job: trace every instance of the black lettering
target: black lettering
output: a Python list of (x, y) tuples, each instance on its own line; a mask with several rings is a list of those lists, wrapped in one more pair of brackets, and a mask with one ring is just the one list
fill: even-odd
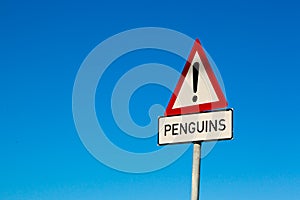
[[(187, 134), (187, 123), (186, 123), (184, 125), (182, 123), (180, 124), (180, 135), (182, 133), (182, 130), (184, 133)], [(185, 126), (184, 126), (185, 125)]]
[(217, 130), (218, 121), (216, 120), (213, 122), (211, 119), (209, 122), (209, 132), (211, 132), (213, 127), (214, 131), (218, 131)]
[(205, 124), (205, 132), (208, 132), (208, 121), (206, 119)]
[[(226, 119), (220, 119), (219, 124), (220, 128), (219, 126), (219, 131), (224, 131), (226, 129), (225, 120)], [(222, 123), (223, 122), (225, 123)], [(222, 128), (221, 129), (221, 127), (222, 127)]]
[(171, 125), (167, 124), (165, 126), (165, 131), (164, 136), (166, 136), (166, 133), (171, 130)]
[(189, 131), (190, 133), (194, 133), (195, 131), (195, 123), (193, 122), (192, 121), (189, 125)]
[(200, 122), (198, 120), (197, 125), (197, 131), (200, 133), (202, 133), (204, 129), (204, 121), (201, 122), (202, 125), (200, 130), (200, 124), (199, 126)]
[(172, 135), (179, 135), (177, 134), (179, 133), (174, 131), (178, 131), (178, 127), (176, 127), (180, 124), (177, 123), (176, 124), (172, 124)]

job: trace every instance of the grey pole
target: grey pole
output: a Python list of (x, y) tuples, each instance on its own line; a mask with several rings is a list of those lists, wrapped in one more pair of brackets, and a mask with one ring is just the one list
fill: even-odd
[(193, 157), (192, 174), (192, 187), (191, 196), (191, 200), (199, 200), (200, 194), (199, 190), (200, 186), (200, 172), (201, 154), (201, 142), (197, 142), (199, 143), (194, 143), (193, 148)]

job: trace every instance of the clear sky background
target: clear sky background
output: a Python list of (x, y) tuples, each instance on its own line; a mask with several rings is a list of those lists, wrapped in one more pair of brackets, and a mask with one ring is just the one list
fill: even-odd
[[(297, 0), (275, 1), (230, 1), (183, 1), (179, 4), (175, 1), (67, 1), (14, 1), (2, 0), (0, 6), (0, 200), (59, 199), (67, 200), (85, 199), (90, 200), (99, 199), (103, 200), (120, 199), (124, 200), (141, 199), (175, 199), (181, 200), (190, 198), (192, 149), (191, 148), (179, 159), (171, 165), (159, 171), (143, 174), (131, 174), (117, 171), (104, 165), (91, 156), (79, 139), (73, 120), (72, 111), (72, 93), (74, 81), (81, 64), (90, 51), (102, 41), (119, 32), (138, 27), (153, 26), (170, 28), (186, 34), (193, 38), (199, 38), (216, 63), (224, 81), (229, 106), (235, 109), (234, 141), (219, 142), (210, 154), (202, 160), (201, 177), (201, 196), (203, 200), (221, 199), (226, 200), (248, 200), (284, 199), (295, 200), (300, 198), (300, 133), (299, 126), (300, 94), (299, 74), (300, 60), (300, 4)], [(154, 86), (136, 91), (130, 111), (137, 123), (147, 124), (148, 104), (159, 103), (166, 106), (171, 93)], [(125, 149), (138, 152), (150, 151), (156, 148), (156, 139), (149, 140), (144, 150), (137, 141), (130, 141), (110, 120), (111, 113), (107, 110), (107, 121), (104, 125), (108, 135), (113, 141)], [(178, 71), (182, 69), (184, 62), (169, 55), (154, 51), (137, 52), (142, 54), (140, 64), (151, 61), (168, 64)], [(126, 67), (116, 73), (108, 71), (103, 81), (116, 80), (120, 73), (134, 66), (135, 55), (128, 55), (115, 63)], [(110, 107), (101, 101), (101, 93), (96, 98), (98, 107)], [(112, 131), (121, 137), (109, 135)]]

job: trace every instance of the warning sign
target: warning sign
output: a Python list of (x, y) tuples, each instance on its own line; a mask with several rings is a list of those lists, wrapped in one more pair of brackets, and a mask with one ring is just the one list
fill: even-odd
[(194, 113), (222, 108), (226, 108), (228, 104), (226, 100), (222, 90), (218, 82), (213, 70), (201, 45), (198, 39), (195, 42), (191, 52), (183, 70), (174, 92), (166, 109), (165, 114), (167, 116)]

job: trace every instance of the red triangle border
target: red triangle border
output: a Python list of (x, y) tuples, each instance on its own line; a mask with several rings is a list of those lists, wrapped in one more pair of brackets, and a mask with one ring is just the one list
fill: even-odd
[[(225, 108), (228, 106), (228, 102), (227, 102), (222, 90), (217, 79), (209, 62), (201, 44), (199, 40), (200, 39), (196, 39), (194, 43), (193, 47), (186, 63), (183, 70), (179, 80), (172, 95), (168, 105), (165, 112), (165, 116), (169, 116), (186, 114), (195, 113), (214, 110), (216, 109)], [(186, 76), (191, 66), (192, 61), (196, 53), (197, 51), (203, 64), (207, 74), (215, 91), (219, 101), (213, 102), (179, 108), (172, 109), (174, 108), (172, 108), (175, 102), (183, 83)]]

